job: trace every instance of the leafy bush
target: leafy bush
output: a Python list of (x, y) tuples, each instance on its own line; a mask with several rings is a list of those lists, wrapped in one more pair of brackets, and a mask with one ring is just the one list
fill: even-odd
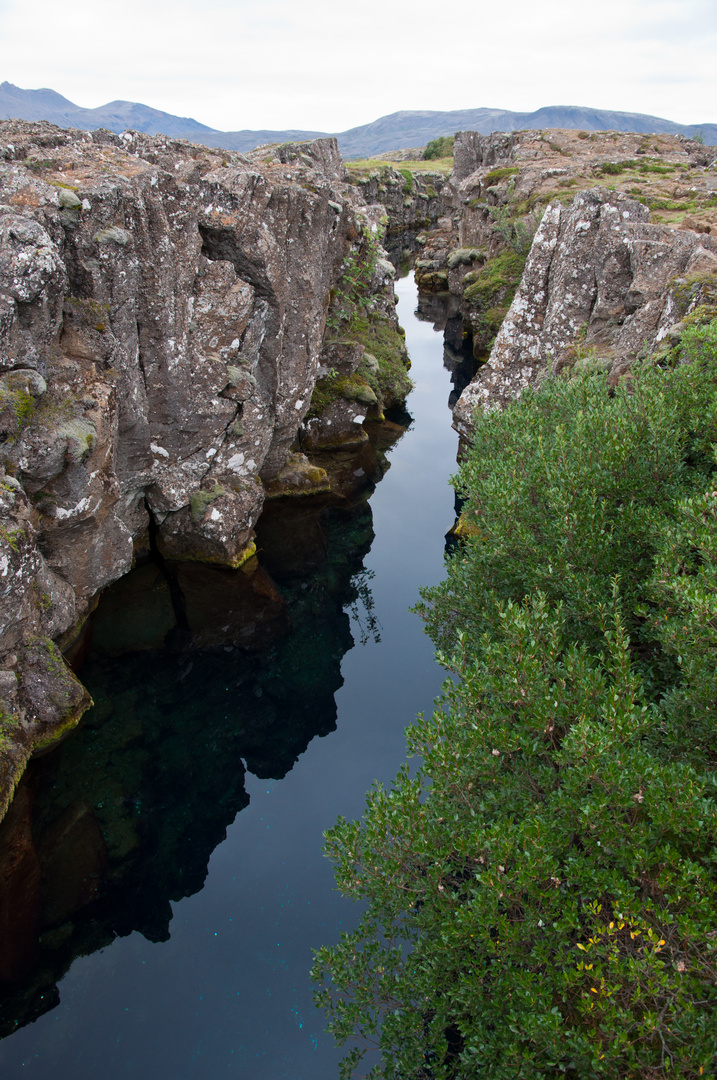
[[(341, 891), (366, 905), (358, 930), (317, 952), (314, 976), (335, 1038), (380, 1048), (381, 1058), (369, 1075), (394, 1080), (506, 1080), (555, 1077), (652, 1078), (713, 1076), (717, 1063), (717, 942), (713, 925), (717, 895), (717, 538), (717, 496), (713, 447), (717, 440), (717, 322), (684, 331), (678, 366), (664, 369), (644, 364), (610, 396), (604, 374), (552, 379), (502, 412), (477, 417), (475, 441), (456, 481), (472, 524), (441, 585), (425, 591), (422, 612), (452, 677), (435, 712), (408, 730), (409, 750), (424, 760), (416, 776), (403, 769), (390, 790), (373, 789), (362, 822), (340, 821), (326, 839)], [(344, 1076), (357, 1068), (363, 1050), (356, 1046), (345, 1061)]]
[(435, 160), (452, 156), (454, 147), (454, 136), (441, 136), (433, 140), (429, 141), (423, 153), (423, 160)]

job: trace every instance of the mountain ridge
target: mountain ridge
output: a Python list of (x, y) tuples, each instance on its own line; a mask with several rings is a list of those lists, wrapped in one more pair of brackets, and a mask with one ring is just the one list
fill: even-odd
[(627, 131), (649, 134), (658, 133), (681, 134), (691, 139), (699, 133), (707, 145), (717, 145), (717, 124), (684, 125), (647, 114), (574, 106), (545, 106), (532, 112), (520, 112), (488, 107), (448, 111), (426, 110), (401, 110), (342, 132), (327, 132), (299, 129), (274, 130), (270, 129), (223, 131), (206, 126), (191, 118), (178, 116), (135, 102), (116, 100), (94, 109), (78, 106), (52, 89), (25, 90), (4, 81), (0, 86), (0, 119), (47, 120), (60, 126), (91, 130), (102, 126), (118, 133), (129, 128), (147, 133), (186, 139), (215, 148), (248, 152), (263, 144), (312, 139), (330, 134), (335, 135), (344, 158), (369, 156), (407, 146), (425, 145), (430, 140), (462, 130), (474, 130), (484, 135), (494, 131), (539, 130), (549, 128)]

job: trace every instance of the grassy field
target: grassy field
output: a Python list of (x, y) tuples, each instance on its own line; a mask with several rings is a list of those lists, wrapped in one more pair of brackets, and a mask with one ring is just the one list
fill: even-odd
[(453, 168), (453, 157), (430, 160), (415, 160), (391, 161), (384, 158), (375, 158), (351, 160), (345, 162), (346, 167), (352, 176), (366, 176), (372, 172), (387, 168), (398, 169), (407, 169), (412, 172), (427, 173), (434, 173), (439, 172), (445, 175), (449, 175)]

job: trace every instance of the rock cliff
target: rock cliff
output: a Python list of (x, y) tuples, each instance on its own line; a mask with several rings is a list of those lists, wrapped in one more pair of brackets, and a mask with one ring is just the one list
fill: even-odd
[(423, 250), (416, 264), (416, 277), (423, 292), (441, 297), (462, 314), (462, 334), (480, 368), (454, 408), (454, 425), (467, 437), (474, 408), (499, 406), (545, 376), (577, 365), (603, 369), (613, 382), (627, 373), (635, 359), (667, 347), (685, 318), (714, 317), (717, 288), (717, 171), (714, 150), (684, 137), (577, 131), (522, 132), (484, 136), (468, 131), (456, 136), (451, 186), (442, 193), (446, 206), (438, 227), (422, 237)]
[(520, 284), (496, 338), (489, 359), (462, 394), (454, 410), (454, 424), (463, 435), (469, 434), (471, 416), (476, 407), (499, 407), (548, 374), (575, 367), (605, 370), (611, 383), (627, 373), (636, 358), (648, 356), (677, 333), (683, 317), (696, 310), (717, 286), (717, 238), (649, 223), (650, 213), (646, 206), (626, 196), (597, 188), (579, 193), (569, 207), (550, 203), (534, 238)]
[(334, 139), (264, 150), (249, 157), (136, 133), (64, 131), (42, 123), (0, 123), (0, 606), (0, 814), (30, 752), (50, 744), (85, 711), (90, 699), (57, 650), (72, 636), (104, 587), (130, 569), (136, 548), (146, 544), (150, 529), (164, 557), (237, 567), (253, 553), (253, 531), (267, 488), (278, 482), (310, 402), (320, 367), (327, 316), (348, 260), (360, 265), (368, 248), (374, 260), (363, 284), (386, 320), (393, 319), (390, 264), (381, 265), (376, 217), (349, 183)]

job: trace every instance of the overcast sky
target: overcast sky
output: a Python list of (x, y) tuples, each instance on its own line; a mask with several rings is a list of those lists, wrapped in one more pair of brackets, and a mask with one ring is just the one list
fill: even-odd
[(203, 0), (131, 0), (110, 4), (100, 0), (0, 0), (0, 78), (25, 88), (50, 87), (82, 106), (93, 107), (118, 98), (141, 102), (224, 130), (278, 128), (341, 131), (401, 109), (450, 109), (488, 106), (524, 111), (555, 104), (582, 105), (648, 113), (684, 123), (717, 122), (717, 0), (601, 0), (588, 6), (577, 0), (455, 0), (451, 3), (362, 0), (354, 6), (335, 0)]

